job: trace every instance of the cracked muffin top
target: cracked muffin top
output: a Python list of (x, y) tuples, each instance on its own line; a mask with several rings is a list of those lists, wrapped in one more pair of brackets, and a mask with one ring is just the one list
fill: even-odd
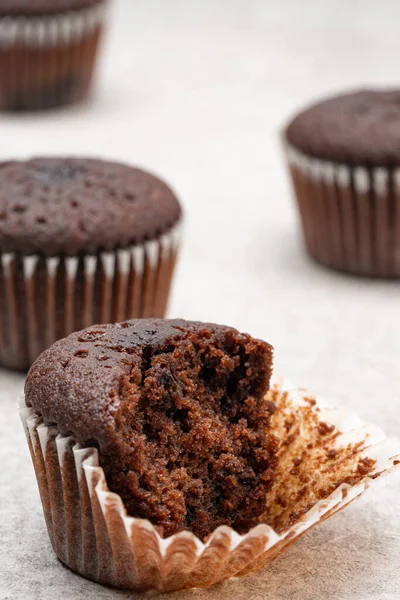
[(55, 424), (61, 434), (71, 435), (84, 446), (95, 446), (110, 489), (121, 496), (130, 515), (150, 519), (166, 536), (187, 528), (203, 539), (218, 526), (227, 524), (242, 532), (256, 524), (266, 505), (266, 494), (272, 483), (276, 460), (277, 441), (269, 430), (270, 418), (275, 406), (265, 397), (271, 375), (272, 349), (270, 345), (229, 327), (179, 320), (148, 319), (128, 321), (122, 324), (93, 326), (56, 343), (36, 360), (28, 375), (25, 388), (27, 405), (40, 415), (46, 424)]
[(59, 158), (37, 158), (26, 161), (12, 161), (0, 163), (0, 251), (5, 252), (17, 252), (23, 255), (38, 253), (48, 256), (63, 254), (75, 255), (81, 252), (95, 253), (101, 250), (110, 250), (140, 243), (160, 236), (178, 222), (181, 216), (181, 208), (173, 192), (164, 182), (149, 173), (123, 164), (94, 159), (57, 157)]

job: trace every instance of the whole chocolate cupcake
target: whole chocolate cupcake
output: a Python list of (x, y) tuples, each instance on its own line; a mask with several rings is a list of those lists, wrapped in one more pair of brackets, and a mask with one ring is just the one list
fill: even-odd
[[(231, 525), (242, 533), (256, 525), (266, 506), (266, 494), (272, 485), (276, 460), (277, 440), (268, 432), (274, 405), (266, 396), (271, 374), (272, 350), (271, 345), (227, 327), (180, 320), (168, 321), (150, 319), (128, 321), (120, 324), (95, 326), (74, 334), (58, 342), (40, 356), (29, 372), (25, 388), (25, 402), (30, 411), (29, 427), (39, 435), (41, 443), (31, 448), (50, 537), (58, 557), (65, 563), (82, 574), (98, 581), (123, 587), (134, 580), (135, 564), (154, 560), (149, 523), (132, 520), (131, 536), (107, 509), (107, 504), (98, 512), (93, 494), (89, 489), (92, 507), (88, 507), (88, 490), (84, 487), (79, 456), (86, 458), (96, 448), (108, 488), (122, 499), (130, 517), (150, 520), (165, 537), (187, 529), (203, 539), (221, 525)], [(98, 484), (89, 466), (91, 484)]]
[(321, 102), (302, 112), (292, 120), (285, 132), (285, 137), (295, 193), (298, 203), (308, 250), (315, 259), (330, 267), (359, 275), (383, 277), (400, 277), (400, 90), (386, 91), (361, 91), (331, 98)]
[(39, 158), (28, 161), (0, 163), (0, 249), (1, 253), (0, 342), (0, 364), (26, 370), (41, 352), (59, 338), (97, 322), (112, 322), (132, 317), (164, 316), (176, 257), (181, 209), (173, 192), (161, 181), (149, 173), (121, 164), (81, 158)]
[(91, 85), (108, 0), (0, 0), (0, 110), (30, 110), (45, 109), (80, 101), (86, 97)]

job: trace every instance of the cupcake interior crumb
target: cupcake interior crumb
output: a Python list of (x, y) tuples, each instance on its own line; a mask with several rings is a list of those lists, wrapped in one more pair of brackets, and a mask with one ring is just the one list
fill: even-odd
[(149, 518), (167, 536), (187, 528), (203, 539), (220, 524), (230, 525), (241, 531), (248, 529), (265, 510), (266, 493), (272, 482), (276, 459), (277, 440), (268, 433), (270, 420), (275, 406), (265, 395), (271, 373), (271, 348), (267, 344), (229, 330), (216, 336), (206, 330), (186, 331), (183, 336), (160, 345), (145, 347), (135, 356), (130, 374), (122, 379), (115, 416), (115, 426), (122, 441), (114, 452), (99, 456), (109, 488), (121, 495), (130, 516)]

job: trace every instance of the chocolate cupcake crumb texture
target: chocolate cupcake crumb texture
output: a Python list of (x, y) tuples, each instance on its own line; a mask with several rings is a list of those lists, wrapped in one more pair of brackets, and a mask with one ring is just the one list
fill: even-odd
[(276, 458), (276, 439), (267, 433), (274, 406), (265, 396), (271, 374), (272, 348), (266, 343), (227, 327), (193, 322), (150, 319), (129, 321), (122, 324), (92, 327), (63, 339), (41, 355), (30, 371), (25, 388), (27, 405), (41, 415), (47, 424), (55, 423), (61, 434), (72, 434), (83, 446), (96, 446), (109, 488), (120, 495), (130, 515), (150, 519), (166, 536), (187, 528), (203, 538), (221, 524), (231, 525), (240, 531), (251, 528), (265, 509), (266, 493), (272, 484)]
[(53, 158), (37, 158), (28, 161), (0, 163), (0, 249), (3, 253), (16, 252), (25, 255), (37, 253), (47, 256), (63, 254), (75, 255), (81, 252), (91, 253), (125, 247), (153, 239), (161, 235), (177, 223), (181, 215), (179, 203), (167, 185), (149, 173), (122, 164), (91, 159)]
[(44, 16), (79, 10), (89, 8), (100, 4), (105, 0), (0, 0), (0, 17), (5, 16)]
[(315, 104), (295, 117), (286, 129), (286, 140), (296, 149), (312, 157), (352, 166), (385, 166), (392, 167), (400, 165), (400, 90), (377, 91), (363, 90), (344, 95), (340, 95)]

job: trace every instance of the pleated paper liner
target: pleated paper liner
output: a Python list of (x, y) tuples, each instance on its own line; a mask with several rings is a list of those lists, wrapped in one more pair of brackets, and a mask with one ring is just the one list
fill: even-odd
[(0, 18), (0, 110), (37, 110), (51, 108), (84, 100), (90, 89), (108, 4), (108, 0), (102, 0), (92, 7), (47, 17), (8, 17)]
[(316, 401), (305, 391), (293, 389), (284, 380), (274, 384), (269, 394), (277, 407), (272, 426), (281, 438), (279, 455), (280, 461), (273, 488), (268, 496), (268, 508), (259, 525), (243, 536), (228, 527), (219, 527), (205, 543), (189, 532), (182, 532), (166, 539), (162, 539), (150, 522), (128, 516), (119, 496), (109, 491), (103, 471), (99, 465), (97, 450), (78, 446), (72, 437), (61, 437), (55, 427), (46, 427), (39, 416), (26, 406), (22, 397), (20, 411), (34, 465), (49, 534), (54, 550), (61, 561), (78, 573), (96, 582), (138, 591), (154, 590), (173, 591), (199, 587), (206, 588), (232, 577), (242, 577), (267, 565), (311, 528), (342, 509), (365, 491), (376, 478), (394, 469), (400, 462), (400, 442), (388, 439), (376, 426), (367, 425), (350, 412), (333, 408)]
[(39, 354), (57, 340), (73, 332), (97, 323), (118, 322), (131, 318), (148, 317), (164, 317), (166, 310), (179, 244), (181, 227), (180, 223), (158, 239), (128, 248), (91, 255), (46, 258), (38, 255), (24, 256), (12, 253), (0, 254), (0, 364), (11, 368), (28, 369)]
[(331, 268), (362, 276), (394, 278), (400, 277), (400, 169), (389, 167), (366, 168), (361, 166), (355, 167), (319, 160), (306, 155), (287, 145), (286, 149), (295, 195), (299, 209), (307, 249), (313, 258)]

